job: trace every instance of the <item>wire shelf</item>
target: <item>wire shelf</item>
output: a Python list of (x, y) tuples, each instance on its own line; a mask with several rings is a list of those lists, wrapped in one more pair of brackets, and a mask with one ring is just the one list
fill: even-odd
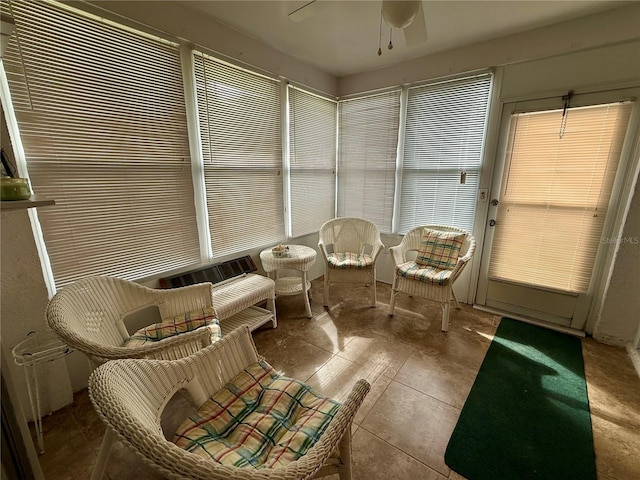
[(41, 333), (35, 332), (31, 332), (27, 334), (27, 338), (21, 342), (12, 349), (12, 353), (15, 363), (23, 366), (25, 365), (32, 366), (59, 359), (72, 352), (74, 350), (62, 342), (54, 332), (46, 331)]

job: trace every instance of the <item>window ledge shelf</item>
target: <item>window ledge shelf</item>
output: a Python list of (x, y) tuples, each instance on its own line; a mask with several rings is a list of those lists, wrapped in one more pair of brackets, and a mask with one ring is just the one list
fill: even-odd
[(0, 210), (4, 211), (7, 210), (14, 210), (45, 206), (53, 205), (55, 204), (55, 200), (37, 196), (38, 195), (32, 195), (29, 199), (25, 200), (11, 200), (0, 201)]

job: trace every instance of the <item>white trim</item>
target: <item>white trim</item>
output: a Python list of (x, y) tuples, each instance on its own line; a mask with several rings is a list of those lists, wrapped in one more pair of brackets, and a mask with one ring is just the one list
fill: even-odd
[(400, 95), (400, 103), (398, 136), (397, 145), (396, 161), (395, 184), (393, 206), (391, 234), (397, 237), (398, 235), (400, 216), (401, 194), (403, 178), (403, 166), (405, 142), (406, 125), (407, 119), (408, 93), (408, 87), (404, 86)]
[[(603, 228), (603, 237), (607, 235), (611, 238), (622, 236), (629, 211), (640, 173), (640, 135), (637, 128), (640, 123), (640, 100), (634, 107), (629, 124), (615, 182), (611, 194), (610, 206), (607, 212), (607, 219)], [(594, 264), (594, 276), (597, 275), (597, 281), (592, 281), (589, 292), (592, 296), (589, 312), (583, 327), (587, 332), (592, 333), (597, 327), (615, 265), (620, 243), (614, 242), (600, 248)], [(628, 138), (633, 134), (636, 138)], [(620, 171), (624, 169), (624, 174)]]
[(200, 133), (200, 129), (195, 87), (195, 73), (193, 57), (193, 46), (187, 42), (182, 41), (180, 45), (180, 55), (182, 72), (187, 124), (191, 162), (191, 169), (194, 192), (194, 202), (200, 250), (200, 263), (210, 262), (213, 256), (210, 237), (209, 222), (207, 211), (206, 190), (204, 178), (204, 165)]
[(425, 81), (416, 82), (408, 85), (408, 89), (412, 89), (442, 85), (484, 77), (488, 76), (492, 76), (492, 69), (487, 69), (477, 72), (466, 72), (462, 74), (444, 77), (437, 79), (432, 79)]
[[(483, 246), (488, 227), (490, 201), (492, 190), (494, 173), (496, 162), (496, 154), (500, 137), (501, 122), (503, 107), (500, 96), (504, 74), (504, 68), (498, 68), (493, 72), (491, 86), (488, 115), (481, 160), (473, 233), (476, 240), (476, 253), (472, 259), (470, 279), (468, 293), (468, 304), (476, 301), (479, 289), (482, 259), (484, 252)], [(479, 201), (480, 189), (485, 189), (487, 193), (485, 201)]]
[[(602, 84), (583, 86), (574, 90), (574, 96), (604, 92), (609, 92), (617, 90), (623, 90), (631, 88), (638, 88), (638, 80), (629, 80), (627, 81), (613, 82)], [(550, 99), (561, 97), (567, 93), (567, 89), (554, 89), (535, 92), (531, 92), (524, 94), (501, 97), (501, 101), (505, 104)]]
[(640, 377), (640, 349), (636, 346), (635, 348), (631, 343), (626, 345), (626, 349), (630, 357), (634, 367), (639, 377)]
[(281, 96), (281, 100), (280, 104), (281, 114), (282, 171), (283, 203), (284, 210), (283, 212), (284, 228), (286, 239), (292, 238), (291, 196), (290, 167), (290, 121), (289, 112), (290, 108), (289, 85), (287, 81), (280, 80)]
[(474, 304), (472, 308), (482, 311), (518, 320), (526, 323), (563, 333), (569, 334), (579, 338), (583, 338), (586, 337), (585, 332), (583, 331), (561, 326), (560, 325), (552, 324), (532, 318), (495, 309), (481, 305)]

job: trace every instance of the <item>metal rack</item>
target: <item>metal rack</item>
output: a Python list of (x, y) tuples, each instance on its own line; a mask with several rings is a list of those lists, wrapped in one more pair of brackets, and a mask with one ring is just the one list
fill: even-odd
[(73, 350), (65, 344), (52, 331), (46, 331), (40, 333), (33, 331), (27, 334), (27, 338), (15, 346), (12, 350), (12, 354), (16, 364), (25, 367), (24, 369), (32, 415), (33, 415), (37, 438), (38, 447), (40, 454), (44, 453), (44, 447), (40, 406), (39, 386), (36, 368), (39, 365), (56, 360), (60, 359), (71, 353)]

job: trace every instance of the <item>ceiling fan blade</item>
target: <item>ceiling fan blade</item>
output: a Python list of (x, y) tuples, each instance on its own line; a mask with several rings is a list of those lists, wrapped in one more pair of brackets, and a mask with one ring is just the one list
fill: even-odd
[(427, 32), (425, 16), (421, 2), (420, 8), (413, 21), (406, 27), (403, 30), (406, 46), (409, 47), (415, 46), (423, 43), (427, 41)]
[(300, 22), (308, 18), (314, 14), (316, 10), (318, 4), (317, 0), (311, 0), (300, 7), (294, 10), (288, 14), (289, 19), (295, 22)]

